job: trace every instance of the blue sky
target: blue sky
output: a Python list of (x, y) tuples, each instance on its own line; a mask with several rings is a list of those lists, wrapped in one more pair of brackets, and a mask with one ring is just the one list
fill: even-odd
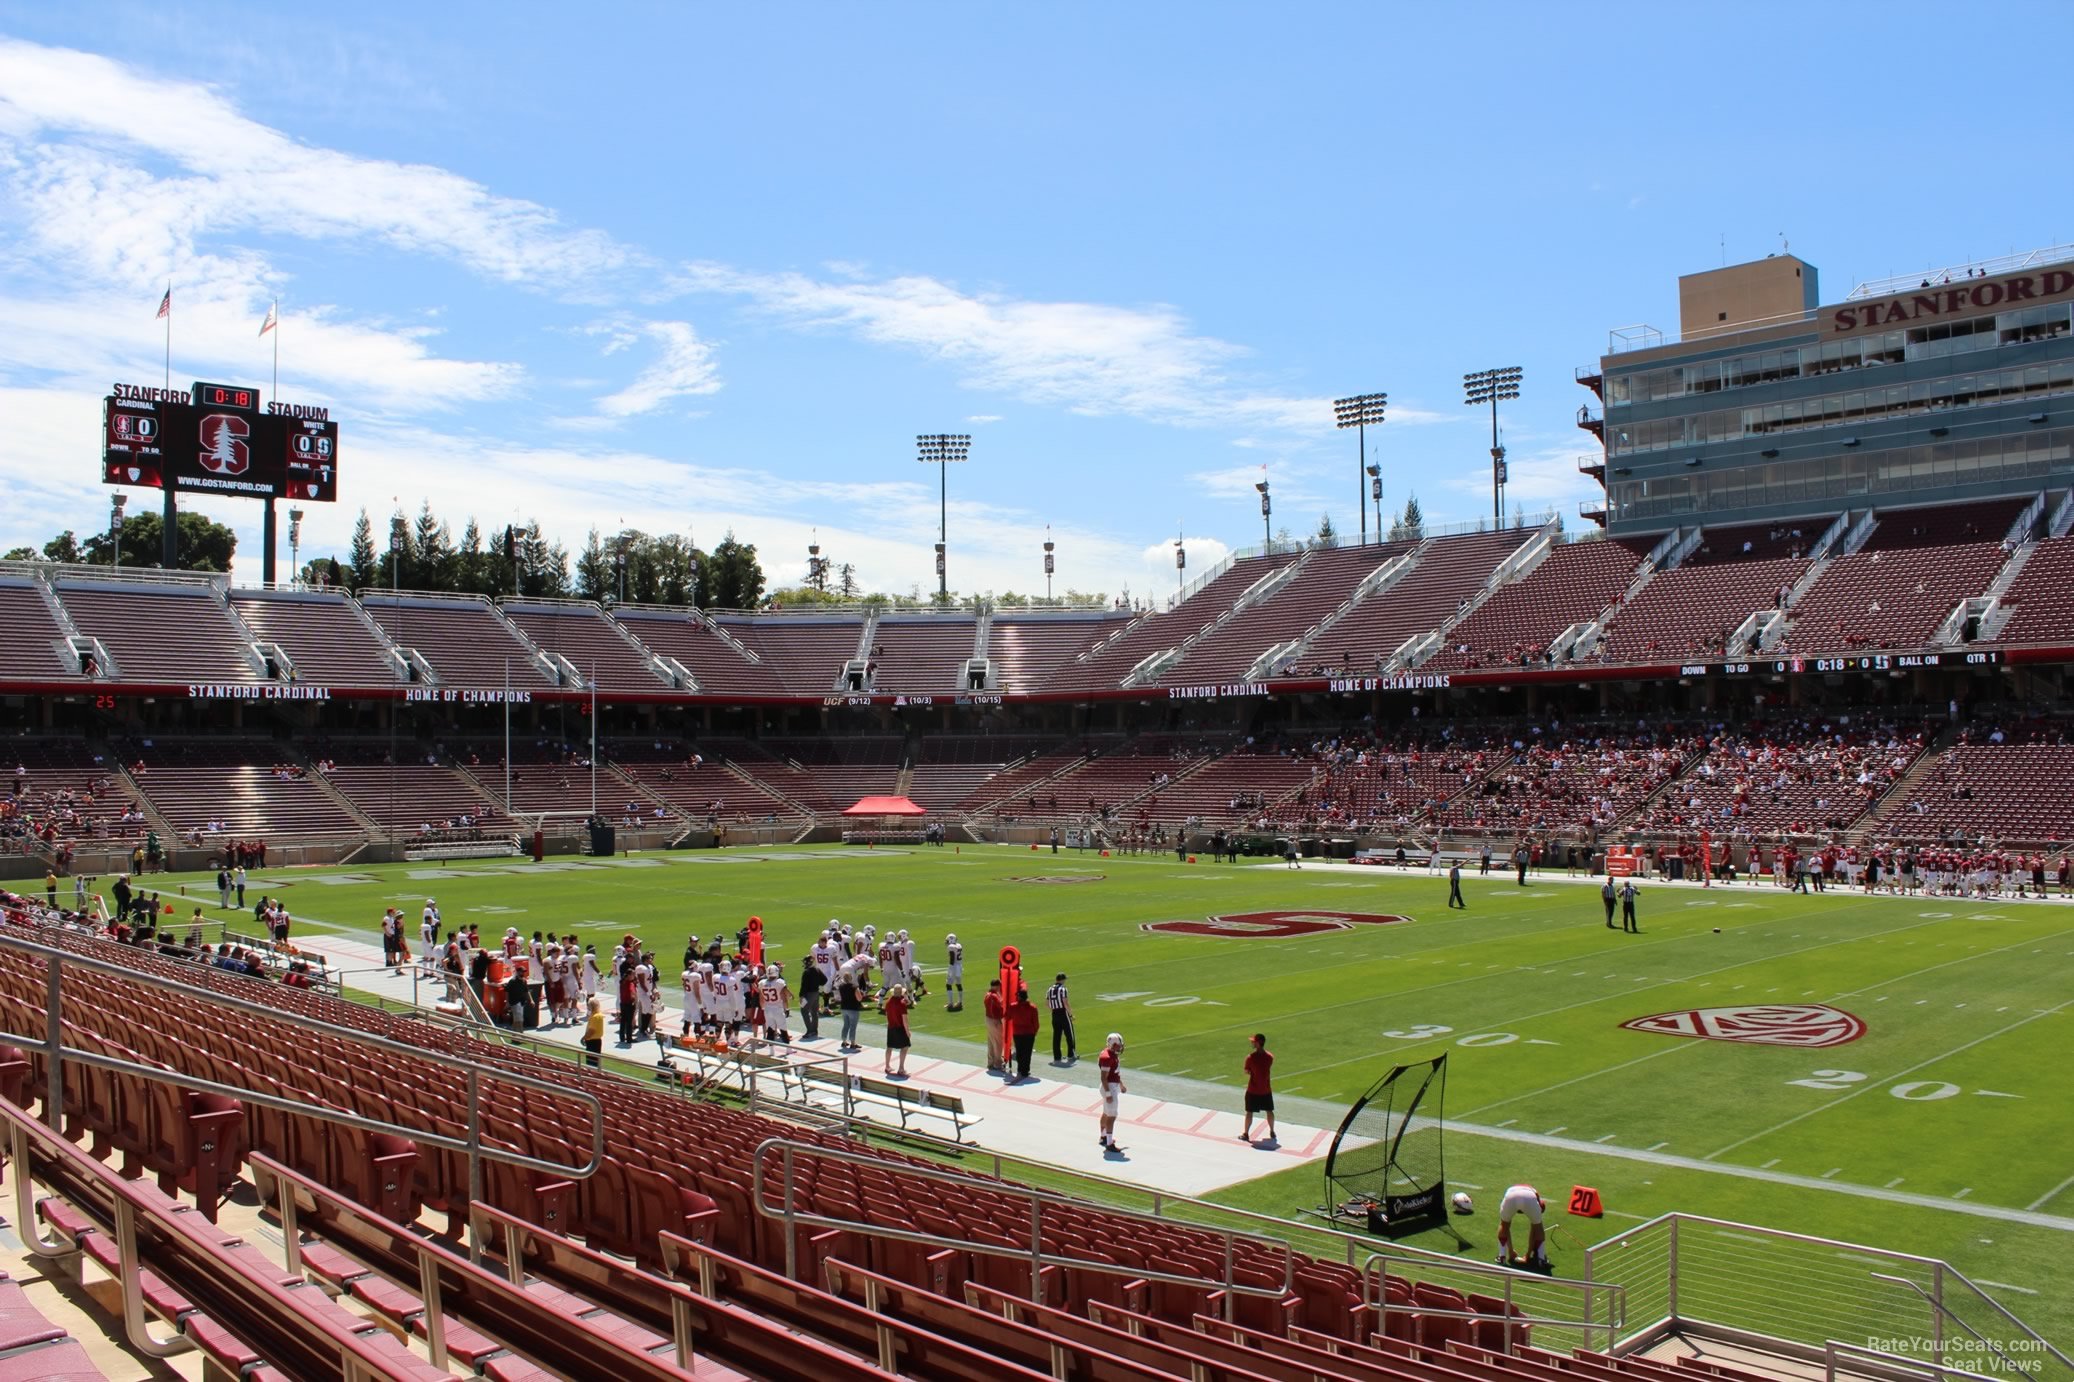
[[(280, 295), (282, 398), (329, 405), (342, 420), (343, 503), (314, 507), (302, 555), (342, 552), (355, 513), (431, 504), (456, 526), (536, 517), (574, 548), (592, 525), (753, 540), (777, 581), (798, 580), (811, 537), (876, 589), (932, 588), (938, 477), (913, 459), (916, 432), (970, 432), (973, 459), (950, 475), (950, 580), (956, 590), (1041, 590), (1040, 544), (1051, 527), (1062, 589), (1171, 592), (1173, 535), (1186, 533), (1192, 574), (1262, 534), (1253, 483), (1267, 467), (1279, 527), (1356, 529), (1354, 438), (1331, 427), (1333, 396), (1387, 390), (1391, 420), (1369, 435), (1392, 513), (1415, 490), (1431, 522), (1489, 513), (1487, 417), (1461, 404), (1463, 371), (1519, 364), (1524, 396), (1503, 413), (1517, 500), (1531, 511), (1588, 497), (1572, 370), (1603, 351), (1608, 327), (1644, 321), (1675, 332), (1677, 275), (1777, 249), (1784, 234), (1838, 299), (1858, 280), (2074, 240), (2074, 196), (2051, 151), (2074, 5), (2016, 3), (1966, 10), (1960, 49), (1949, 5), (1182, 5), (389, 5), (0, 4), (0, 484), (0, 548), (106, 523), (95, 452), (99, 399), (112, 381), (158, 382), (164, 367), (158, 296), (174, 280), (173, 376), (267, 383), (272, 355), (257, 326)], [(242, 532), (239, 578), (257, 580), (258, 505), (199, 501)]]

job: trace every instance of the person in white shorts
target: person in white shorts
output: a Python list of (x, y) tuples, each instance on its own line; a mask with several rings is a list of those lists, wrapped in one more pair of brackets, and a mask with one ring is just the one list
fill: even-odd
[(945, 972), (946, 1011), (955, 1012), (963, 1009), (964, 946), (957, 940), (955, 933), (946, 935), (947, 958)]
[(1532, 1185), (1518, 1184), (1507, 1188), (1500, 1202), (1498, 1238), (1500, 1264), (1509, 1264), (1512, 1256), (1512, 1245), (1509, 1224), (1517, 1214), (1526, 1214), (1530, 1223), (1529, 1263), (1546, 1264), (1544, 1219), (1545, 1203)]
[(703, 1024), (703, 1006), (701, 994), (701, 977), (696, 967), (688, 966), (682, 972), (680, 978), (683, 1000), (683, 1016), (682, 1035), (689, 1037)]
[(1123, 1149), (1114, 1142), (1114, 1131), (1120, 1108), (1120, 1097), (1126, 1091), (1121, 1074), (1121, 1060), (1124, 1049), (1124, 1039), (1120, 1033), (1111, 1032), (1107, 1037), (1104, 1050), (1097, 1059), (1101, 1097), (1100, 1132), (1098, 1144), (1106, 1153), (1120, 1153)]

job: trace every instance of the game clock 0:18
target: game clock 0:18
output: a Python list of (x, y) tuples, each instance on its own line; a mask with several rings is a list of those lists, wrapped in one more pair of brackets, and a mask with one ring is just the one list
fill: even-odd
[(259, 400), (255, 390), (248, 387), (230, 386), (198, 382), (195, 387), (195, 404), (205, 408), (223, 408), (257, 412)]

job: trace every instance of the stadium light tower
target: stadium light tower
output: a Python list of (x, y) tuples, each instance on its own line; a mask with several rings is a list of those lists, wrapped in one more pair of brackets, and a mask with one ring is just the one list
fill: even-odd
[(112, 495), (111, 502), (111, 529), (112, 567), (119, 569), (120, 564), (122, 524), (128, 496), (119, 492)]
[(1366, 472), (1369, 478), (1375, 514), (1375, 527), (1376, 539), (1379, 544), (1384, 540), (1384, 530), (1381, 520), (1381, 503), (1383, 491), (1379, 465), (1371, 464), (1366, 467)]
[(917, 436), (918, 458), (923, 463), (938, 463), (940, 471), (940, 532), (936, 550), (939, 596), (948, 599), (946, 564), (947, 536), (947, 464), (953, 462), (964, 462), (968, 458), (971, 441), (969, 434), (924, 434)]
[(1499, 442), (1497, 403), (1518, 398), (1522, 372), (1518, 366), (1472, 372), (1464, 374), (1465, 403), (1470, 406), (1490, 405), (1492, 432), (1491, 456), (1494, 503), (1494, 526), (1503, 526), (1502, 492), (1506, 481), (1505, 451)]
[(300, 585), (299, 543), (301, 523), (306, 513), (300, 508), (291, 508), (289, 513), (290, 523), (289, 537), (291, 548), (291, 585)]
[(1264, 533), (1264, 551), (1272, 552), (1270, 483), (1266, 478), (1254, 484), (1255, 489), (1259, 493)]
[(1175, 561), (1177, 576), (1177, 604), (1183, 589), (1187, 559), (1184, 541), (1185, 534), (1177, 530), (1177, 537), (1174, 542)]
[(1043, 543), (1043, 568), (1046, 579), (1046, 598), (1049, 602), (1052, 597), (1052, 585), (1055, 566), (1054, 555), (1055, 545), (1050, 536), (1050, 525), (1047, 525), (1047, 536)]
[[(1375, 474), (1365, 460), (1365, 425), (1380, 425), (1385, 419), (1387, 394), (1379, 392), (1337, 399), (1333, 404), (1339, 429), (1355, 428), (1359, 437), (1359, 462), (1357, 470), (1357, 513), (1360, 517), (1361, 542), (1364, 546), (1367, 540), (1366, 507), (1360, 478), (1365, 474)], [(1381, 540), (1381, 530), (1378, 522), (1377, 539)]]

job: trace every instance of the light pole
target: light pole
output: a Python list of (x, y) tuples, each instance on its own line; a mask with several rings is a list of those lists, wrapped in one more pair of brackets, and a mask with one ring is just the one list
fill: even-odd
[(1183, 589), (1186, 566), (1186, 553), (1184, 543), (1184, 534), (1178, 531), (1174, 543), (1175, 561), (1177, 576), (1177, 604)]
[(1260, 503), (1263, 520), (1264, 542), (1264, 552), (1272, 553), (1271, 518), (1271, 501), (1269, 480), (1263, 479), (1254, 486), (1260, 496)]
[(946, 562), (947, 528), (947, 464), (953, 462), (963, 462), (968, 458), (971, 441), (969, 434), (923, 434), (917, 436), (918, 459), (924, 463), (938, 463), (940, 470), (940, 523), (939, 540), (936, 545), (936, 566), (939, 579), (939, 599), (948, 599)]
[(1522, 372), (1518, 366), (1469, 372), (1464, 375), (1465, 403), (1470, 406), (1490, 405), (1492, 432), (1491, 456), (1494, 505), (1494, 527), (1503, 524), (1502, 493), (1506, 480), (1505, 450), (1499, 443), (1497, 404), (1502, 401), (1518, 399)]
[(1381, 519), (1381, 502), (1383, 491), (1379, 465), (1371, 464), (1365, 468), (1369, 479), (1375, 514), (1375, 529), (1378, 544), (1384, 540), (1384, 529)]
[[(1361, 542), (1366, 543), (1366, 509), (1360, 483), (1362, 474), (1375, 475), (1375, 469), (1368, 466), (1365, 457), (1365, 426), (1371, 424), (1380, 425), (1385, 419), (1387, 394), (1379, 392), (1334, 400), (1336, 423), (1340, 429), (1355, 428), (1359, 437), (1359, 461), (1357, 469), (1357, 514), (1360, 518)], [(1378, 520), (1377, 537), (1381, 541), (1381, 528)]]
[(301, 568), (299, 561), (299, 548), (300, 526), (305, 514), (300, 508), (292, 508), (289, 513), (290, 521), (291, 569), (291, 585), (299, 585)]
[(820, 592), (826, 594), (826, 561), (820, 556), (821, 548), (818, 542), (817, 530), (808, 548), (808, 584)]
[(111, 531), (112, 567), (119, 569), (120, 561), (122, 524), (128, 496), (118, 492), (111, 496)]
[(1055, 566), (1054, 557), (1055, 544), (1050, 536), (1050, 528), (1047, 524), (1047, 536), (1043, 543), (1043, 568), (1046, 579), (1046, 598), (1048, 603), (1052, 598), (1052, 585)]

